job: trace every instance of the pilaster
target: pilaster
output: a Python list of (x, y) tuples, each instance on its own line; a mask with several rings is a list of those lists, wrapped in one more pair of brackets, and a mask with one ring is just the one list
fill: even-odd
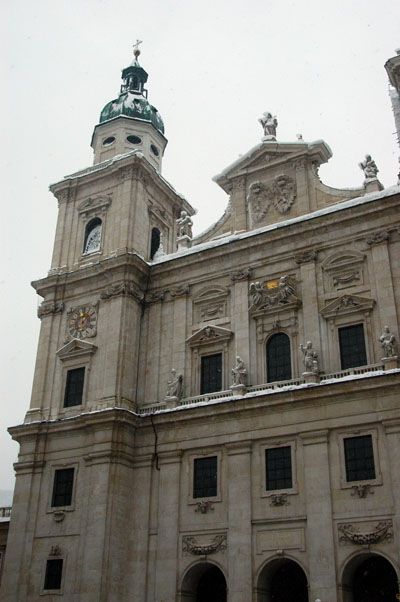
[(377, 302), (378, 300), (378, 310), (382, 328), (387, 325), (394, 330), (398, 324), (397, 320), (395, 298), (394, 293), (388, 244), (389, 238), (388, 232), (384, 231), (380, 231), (370, 236), (366, 241), (371, 248), (371, 252), (373, 265), (373, 272), (375, 279)]
[(295, 256), (296, 263), (300, 265), (300, 275), (302, 295), (302, 306), (303, 330), (304, 342), (311, 341), (315, 350), (320, 354), (321, 348), (318, 302), (318, 297), (316, 273), (316, 251), (312, 250)]

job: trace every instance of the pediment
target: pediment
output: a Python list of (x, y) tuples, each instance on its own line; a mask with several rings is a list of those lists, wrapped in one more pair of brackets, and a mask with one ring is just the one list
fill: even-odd
[(85, 200), (78, 206), (78, 210), (79, 214), (85, 217), (95, 213), (104, 213), (108, 208), (111, 203), (111, 195), (100, 195), (102, 196), (90, 197)]
[(365, 254), (358, 251), (348, 251), (342, 250), (330, 255), (326, 258), (322, 264), (322, 268), (327, 271), (332, 271), (341, 270), (352, 266), (356, 266), (363, 263), (365, 259)]
[(356, 295), (343, 295), (327, 303), (321, 311), (321, 315), (325, 318), (331, 318), (340, 315), (349, 314), (357, 312), (370, 312), (373, 308), (376, 300)]
[(93, 354), (97, 350), (97, 346), (93, 344), (86, 341), (74, 338), (59, 349), (56, 353), (60, 359), (64, 361), (69, 358), (73, 358), (81, 356), (85, 356)]
[(228, 341), (233, 336), (233, 332), (229, 329), (213, 325), (208, 325), (200, 329), (188, 338), (186, 342), (189, 346), (193, 347), (208, 344), (210, 343)]

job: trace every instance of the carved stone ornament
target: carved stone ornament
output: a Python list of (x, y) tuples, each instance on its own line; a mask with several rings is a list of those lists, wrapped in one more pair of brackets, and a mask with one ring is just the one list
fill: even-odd
[(270, 505), (273, 506), (277, 507), (278, 506), (289, 505), (288, 497), (286, 493), (282, 493), (284, 494), (273, 494), (270, 498)]
[(179, 297), (187, 295), (190, 293), (190, 289), (189, 285), (183, 285), (169, 290), (171, 297), (176, 298), (174, 297)]
[(378, 523), (372, 531), (366, 532), (360, 532), (357, 527), (351, 524), (342, 524), (338, 526), (339, 536), (339, 542), (344, 543), (347, 541), (357, 545), (370, 545), (385, 541), (392, 541), (393, 537), (393, 526), (391, 520), (385, 520)]
[(61, 556), (62, 552), (62, 551), (59, 545), (52, 545), (50, 551), (49, 556), (56, 557)]
[(317, 254), (316, 250), (311, 249), (300, 253), (295, 255), (294, 258), (295, 262), (300, 265), (304, 263), (309, 263), (307, 262), (315, 261)]
[(338, 315), (359, 312), (367, 313), (371, 311), (375, 303), (375, 300), (355, 295), (344, 295), (327, 303), (321, 311), (321, 315), (325, 318), (333, 318)]
[(67, 312), (67, 320), (66, 329), (67, 341), (69, 338), (80, 339), (95, 337), (97, 333), (97, 303), (95, 304), (89, 304), (71, 308)]
[(289, 176), (283, 175), (276, 176), (272, 184), (269, 186), (259, 181), (253, 182), (249, 187), (247, 199), (252, 220), (255, 223), (262, 221), (266, 215), (271, 205), (281, 214), (287, 213), (292, 206), (296, 198), (296, 185), (294, 180)]
[(389, 240), (389, 232), (385, 230), (381, 230), (373, 233), (366, 238), (366, 243), (371, 246), (377, 244), (379, 244), (388, 240)]
[(44, 302), (38, 307), (37, 314), (40, 319), (47, 316), (63, 312), (65, 306), (63, 302)]
[(352, 487), (353, 491), (351, 494), (352, 497), (358, 497), (361, 499), (367, 497), (368, 493), (370, 494), (374, 494), (374, 490), (372, 488), (370, 484), (362, 484), (360, 485), (355, 485)]
[(185, 341), (192, 347), (194, 347), (216, 342), (224, 342), (229, 340), (233, 335), (232, 331), (228, 329), (217, 326), (205, 326), (196, 332)]
[(64, 521), (65, 517), (65, 512), (62, 510), (58, 510), (53, 512), (53, 520), (58, 523)]
[(152, 293), (146, 294), (145, 298), (144, 300), (146, 304), (151, 304), (159, 302), (164, 300), (167, 291), (161, 290), (163, 291), (157, 291)]
[(244, 387), (247, 385), (247, 370), (243, 361), (238, 355), (236, 358), (236, 364), (232, 370), (232, 385), (235, 387), (241, 386)]
[(227, 314), (227, 307), (229, 292), (229, 290), (221, 287), (213, 287), (204, 289), (197, 294), (193, 300), (194, 306), (194, 318), (196, 323), (199, 322), (217, 319), (223, 317)]
[(78, 211), (81, 217), (87, 218), (94, 214), (105, 213), (108, 209), (111, 203), (111, 195), (104, 195), (96, 197), (91, 197), (83, 201), (78, 207)]
[(226, 534), (219, 534), (214, 536), (210, 543), (203, 545), (198, 544), (196, 538), (192, 536), (184, 536), (182, 540), (182, 552), (198, 556), (207, 556), (214, 553), (221, 551), (226, 550), (227, 546), (227, 539)]
[(300, 349), (303, 355), (303, 361), (306, 373), (310, 373), (319, 374), (319, 362), (318, 353), (313, 349), (312, 342), (308, 341), (305, 345), (301, 344)]
[(235, 272), (231, 274), (231, 281), (234, 282), (246, 280), (250, 277), (252, 272), (252, 268), (249, 267), (242, 270)]
[(210, 511), (214, 511), (214, 508), (211, 501), (209, 500), (204, 500), (206, 501), (201, 501), (197, 502), (195, 510), (196, 513), (206, 514)]
[(182, 399), (183, 387), (183, 374), (177, 374), (176, 370), (172, 368), (170, 378), (167, 383), (167, 388), (166, 399), (170, 398), (174, 398), (178, 400)]
[(130, 282), (120, 282), (112, 285), (106, 289), (101, 292), (100, 297), (103, 300), (108, 300), (115, 297), (122, 296), (129, 296), (134, 298), (140, 302), (143, 300), (143, 294), (134, 283)]
[(397, 342), (395, 337), (390, 331), (389, 327), (386, 325), (382, 334), (379, 339), (383, 350), (384, 356), (386, 358), (397, 357)]
[(266, 289), (266, 282), (255, 282), (251, 283), (249, 288), (250, 306), (250, 311), (259, 310), (270, 310), (280, 306), (284, 306), (290, 303), (300, 304), (301, 302), (295, 294), (295, 285), (291, 278), (287, 275), (283, 275), (279, 280), (278, 286), (270, 290)]
[(283, 214), (289, 211), (296, 197), (296, 188), (295, 181), (290, 177), (286, 175), (281, 175), (276, 177), (273, 186), (273, 191), (272, 202), (276, 210)]

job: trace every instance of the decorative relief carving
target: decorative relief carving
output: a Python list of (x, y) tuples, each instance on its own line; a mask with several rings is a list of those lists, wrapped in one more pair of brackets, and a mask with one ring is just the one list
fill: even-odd
[(231, 281), (234, 282), (245, 280), (246, 280), (251, 276), (252, 272), (252, 269), (253, 268), (249, 267), (242, 270), (235, 272), (231, 274)]
[(269, 186), (259, 181), (253, 182), (249, 187), (247, 201), (253, 223), (257, 223), (263, 220), (267, 213), (271, 205), (281, 214), (287, 213), (292, 206), (296, 198), (296, 185), (294, 180), (289, 176), (282, 174), (275, 177), (273, 183)]
[(277, 507), (278, 506), (289, 505), (288, 497), (289, 496), (285, 493), (281, 494), (275, 494), (271, 495), (270, 500), (270, 505), (273, 506)]
[(357, 251), (350, 251), (342, 250), (327, 257), (322, 264), (324, 279), (325, 291), (333, 291), (347, 288), (358, 285), (362, 285), (364, 282), (363, 265), (365, 260), (365, 255)]
[(111, 194), (109, 195), (104, 195), (97, 197), (91, 197), (82, 202), (78, 207), (78, 212), (81, 217), (85, 219), (94, 214), (105, 213), (108, 209), (111, 203)]
[(366, 243), (371, 246), (377, 244), (384, 242), (389, 240), (389, 232), (386, 230), (382, 230), (373, 233), (366, 238)]
[[(251, 283), (249, 288), (250, 304), (250, 311), (259, 310), (270, 310), (280, 306), (292, 303), (299, 305), (301, 302), (295, 294), (295, 284), (289, 275), (285, 275), (274, 281), (256, 282)], [(270, 282), (272, 282), (271, 288), (268, 288)]]
[(196, 503), (196, 505), (195, 512), (198, 513), (205, 514), (209, 512), (214, 511), (214, 508), (212, 503), (209, 499), (204, 501), (200, 501)]
[(182, 285), (178, 287), (169, 290), (170, 294), (173, 298), (187, 295), (190, 293), (190, 289), (189, 285)]
[(58, 201), (58, 203), (59, 205), (69, 200), (70, 196), (70, 191), (69, 189), (65, 189), (54, 193)]
[(371, 311), (375, 303), (373, 299), (366, 298), (355, 295), (344, 295), (327, 303), (321, 311), (321, 315), (325, 318), (333, 318), (340, 314), (359, 312), (367, 313)]
[(49, 556), (56, 557), (60, 556), (62, 555), (62, 551), (59, 545), (52, 545), (50, 551)]
[(140, 302), (143, 300), (143, 294), (134, 283), (130, 282), (120, 282), (112, 285), (101, 292), (100, 297), (103, 300), (108, 300), (114, 297), (123, 296), (130, 296), (134, 298)]
[(352, 487), (353, 491), (351, 494), (352, 497), (356, 497), (363, 498), (367, 497), (368, 493), (370, 494), (374, 494), (374, 490), (372, 488), (370, 484), (363, 484), (361, 485), (355, 485)]
[(65, 512), (62, 510), (58, 510), (53, 512), (53, 520), (58, 523), (64, 521), (65, 517)]
[(63, 302), (44, 302), (38, 307), (37, 314), (40, 319), (44, 317), (54, 314), (63, 312), (65, 306)]
[(194, 316), (195, 322), (199, 322), (218, 319), (227, 315), (227, 300), (229, 291), (220, 287), (218, 288), (209, 288), (202, 291), (193, 299), (194, 307)]
[(342, 524), (338, 525), (339, 537), (339, 542), (342, 543), (350, 542), (357, 545), (368, 545), (375, 544), (379, 542), (387, 541), (389, 542), (393, 540), (393, 527), (391, 519), (377, 523), (372, 531), (364, 532), (360, 532), (358, 527), (351, 524)]
[(312, 249), (300, 253), (295, 255), (294, 258), (295, 262), (300, 265), (304, 263), (309, 263), (307, 262), (315, 261), (317, 257), (317, 251)]
[(146, 294), (145, 299), (145, 303), (147, 304), (151, 304), (159, 302), (164, 300), (167, 291), (161, 290), (163, 291), (157, 291), (152, 293)]
[(232, 331), (225, 328), (220, 327), (216, 326), (205, 326), (199, 330), (190, 337), (186, 341), (191, 347), (202, 345), (209, 343), (228, 341), (233, 335)]
[(95, 304), (89, 304), (70, 308), (67, 312), (66, 337), (67, 341), (71, 338), (76, 339), (81, 339), (95, 337), (97, 334), (97, 303)]
[(226, 550), (227, 546), (227, 539), (226, 534), (218, 534), (208, 543), (202, 545), (198, 543), (198, 538), (193, 536), (183, 536), (182, 543), (182, 551), (187, 554), (195, 555), (200, 556), (207, 556), (217, 552)]
[(213, 303), (204, 306), (199, 309), (200, 317), (202, 321), (205, 321), (222, 317), (225, 315), (225, 304), (222, 302), (218, 303)]

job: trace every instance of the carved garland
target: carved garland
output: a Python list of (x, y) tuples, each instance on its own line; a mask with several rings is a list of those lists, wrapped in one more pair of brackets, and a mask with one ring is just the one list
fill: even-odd
[(360, 533), (354, 525), (350, 524), (343, 524), (338, 526), (339, 536), (339, 540), (341, 543), (349, 541), (357, 545), (366, 545), (375, 544), (381, 541), (391, 541), (393, 538), (393, 534), (392, 521), (390, 520), (379, 522), (372, 531), (368, 532)]
[(47, 316), (54, 314), (63, 312), (65, 306), (63, 302), (44, 302), (38, 307), (37, 314), (40, 319)]
[(215, 536), (209, 544), (203, 545), (198, 544), (195, 537), (191, 536), (184, 536), (182, 542), (182, 548), (183, 552), (189, 553), (193, 555), (201, 556), (205, 556), (221, 551), (226, 550), (227, 546), (227, 539), (226, 534), (221, 534)]

